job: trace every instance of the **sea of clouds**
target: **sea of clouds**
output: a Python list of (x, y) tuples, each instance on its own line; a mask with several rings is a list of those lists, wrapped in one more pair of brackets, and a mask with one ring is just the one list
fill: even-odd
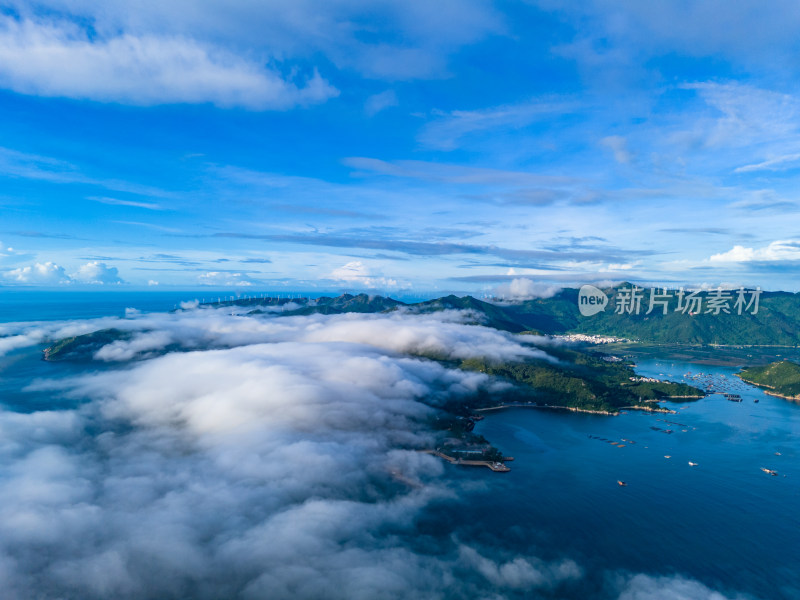
[[(67, 336), (113, 327), (133, 335), (100, 348), (83, 370), (65, 377), (43, 376), (27, 383), (27, 391), (73, 400), (71, 408), (24, 413), (0, 411), (0, 588), (7, 599), (184, 598), (302, 599), (463, 598), (559, 598), (585, 586), (585, 570), (569, 558), (548, 561), (462, 540), (455, 531), (434, 539), (421, 539), (416, 522), (430, 504), (451, 501), (461, 485), (447, 479), (441, 460), (417, 451), (435, 444), (429, 422), (443, 402), (503, 387), (483, 374), (458, 370), (424, 356), (451, 359), (478, 357), (507, 360), (549, 356), (528, 342), (533, 340), (466, 323), (473, 317), (455, 310), (428, 316), (407, 313), (287, 316), (239, 314), (235, 308), (188, 308), (178, 312), (64, 322), (17, 323), (0, 325), (0, 351), (13, 354)], [(598, 594), (630, 600), (697, 598), (720, 600), (724, 597), (693, 581), (618, 574), (605, 580)]]

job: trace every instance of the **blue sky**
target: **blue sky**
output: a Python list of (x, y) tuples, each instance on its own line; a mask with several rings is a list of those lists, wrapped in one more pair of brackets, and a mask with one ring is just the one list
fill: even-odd
[(625, 2), (335, 1), (143, 2), (63, 0), (12, 2), (0, 4), (0, 286), (211, 288), (243, 290), (368, 290), (400, 294), (456, 290), (505, 293), (516, 278), (533, 282), (522, 287), (530, 293), (572, 283), (624, 280), (673, 285), (740, 285), (799, 290), (800, 214), (796, 184), (800, 166), (800, 97), (797, 90), (800, 13), (795, 2)]

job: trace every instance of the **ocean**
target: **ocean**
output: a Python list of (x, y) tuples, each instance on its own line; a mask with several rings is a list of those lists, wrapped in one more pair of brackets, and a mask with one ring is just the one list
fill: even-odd
[(33, 290), (5, 289), (0, 288), (0, 323), (24, 321), (44, 321), (95, 318), (107, 316), (123, 317), (126, 309), (131, 308), (145, 312), (168, 311), (178, 307), (181, 302), (199, 300), (215, 301), (224, 294), (186, 291), (61, 291), (45, 292)]
[[(475, 429), (513, 458), (511, 473), (477, 472), (449, 465), (449, 477), (480, 479), (484, 487), (461, 497), (457, 512), (459, 521), (476, 523), (495, 536), (509, 535), (518, 551), (554, 557), (571, 557), (595, 572), (626, 571), (693, 578), (718, 591), (744, 592), (759, 598), (800, 598), (800, 518), (800, 404), (767, 395), (735, 378), (736, 368), (647, 360), (636, 365), (640, 375), (697, 384), (699, 380), (714, 381), (719, 389), (729, 389), (742, 396), (743, 402), (733, 402), (716, 393), (696, 402), (663, 404), (677, 412), (673, 415), (631, 411), (616, 417), (526, 408), (507, 409), (488, 414)], [(761, 471), (761, 467), (777, 470), (777, 477)], [(448, 507), (438, 517), (453, 513)]]

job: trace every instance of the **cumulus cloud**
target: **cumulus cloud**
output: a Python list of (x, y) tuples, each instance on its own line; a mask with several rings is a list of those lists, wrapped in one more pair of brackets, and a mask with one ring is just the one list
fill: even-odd
[(44, 22), (3, 17), (0, 21), (0, 85), (19, 93), (146, 105), (169, 103), (212, 103), (221, 107), (242, 107), (250, 109), (285, 109), (293, 106), (322, 102), (339, 93), (316, 72), (299, 82), (288, 80), (279, 73), (222, 49), (203, 45), (187, 37), (121, 34), (102, 39), (94, 39), (81, 29), (65, 22)]
[(82, 283), (99, 284), (118, 284), (124, 282), (119, 276), (117, 267), (109, 267), (104, 263), (96, 261), (92, 261), (80, 267), (78, 271), (72, 276), (74, 280)]
[(335, 269), (328, 275), (329, 278), (337, 281), (355, 284), (369, 288), (376, 288), (397, 287), (398, 283), (396, 279), (388, 278), (373, 274), (369, 267), (360, 261), (351, 261), (342, 266)]
[(528, 278), (515, 278), (510, 282), (499, 286), (493, 290), (493, 294), (497, 297), (505, 299), (521, 301), (536, 298), (550, 298), (559, 292), (564, 288), (544, 282), (536, 282)]
[(708, 259), (712, 262), (721, 262), (742, 263), (762, 261), (772, 262), (777, 261), (791, 261), (800, 260), (800, 240), (776, 240), (767, 246), (760, 248), (745, 247), (740, 245), (736, 245), (730, 250), (726, 252), (713, 255)]
[(44, 263), (36, 263), (31, 266), (21, 267), (10, 271), (6, 273), (6, 277), (15, 283), (24, 284), (49, 285), (55, 285), (69, 283), (73, 280), (66, 273), (63, 267), (48, 261)]
[(76, 283), (101, 285), (106, 284), (118, 284), (124, 282), (119, 276), (117, 268), (109, 266), (103, 262), (91, 261), (79, 267), (78, 271), (69, 275), (63, 267), (48, 261), (14, 269), (5, 273), (5, 277), (12, 283), (26, 285), (59, 285)]

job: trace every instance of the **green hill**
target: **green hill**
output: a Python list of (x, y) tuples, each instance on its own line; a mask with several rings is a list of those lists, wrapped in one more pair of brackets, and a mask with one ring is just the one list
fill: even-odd
[[(658, 306), (648, 315), (650, 289), (643, 290), (639, 314), (617, 313), (614, 300), (622, 289), (632, 285), (625, 283), (603, 291), (611, 298), (606, 310), (590, 317), (581, 316), (578, 307), (578, 289), (567, 288), (550, 298), (529, 300), (517, 303), (490, 303), (467, 296), (460, 297), (453, 295), (414, 304), (406, 304), (389, 298), (364, 294), (315, 299), (242, 299), (210, 305), (271, 306), (292, 302), (302, 305), (299, 309), (284, 314), (297, 314), (355, 312), (380, 312), (402, 307), (416, 313), (429, 313), (445, 310), (470, 310), (476, 318), (471, 322), (515, 333), (525, 331), (548, 334), (584, 333), (628, 338), (650, 343), (669, 344), (774, 345), (800, 346), (800, 294), (781, 292), (761, 292), (757, 315), (746, 309), (739, 315), (731, 301), (728, 313), (710, 314), (704, 311), (694, 315), (676, 310), (678, 300), (674, 289), (665, 315)], [(705, 308), (714, 292), (707, 291), (699, 294)]]
[(628, 364), (620, 362), (609, 362), (594, 354), (581, 351), (553, 348), (547, 348), (548, 353), (559, 359), (559, 364), (541, 360), (505, 363), (494, 363), (480, 359), (470, 359), (462, 361), (460, 368), (482, 372), (515, 383), (511, 396), (515, 402), (535, 403), (541, 405), (553, 405), (582, 410), (614, 413), (623, 408), (632, 407), (649, 410), (659, 409), (653, 402), (666, 399), (685, 400), (696, 400), (706, 395), (703, 391), (685, 384), (666, 381), (650, 382), (639, 381), (633, 368)]
[[(666, 315), (657, 304), (651, 314), (646, 314), (649, 307), (649, 289), (644, 291), (639, 314), (618, 314), (615, 309), (614, 299), (622, 287), (629, 288), (630, 284), (603, 289), (611, 300), (605, 311), (589, 317), (582, 316), (578, 309), (578, 289), (566, 289), (551, 298), (531, 300), (516, 304), (504, 305), (505, 310), (515, 322), (527, 328), (550, 334), (579, 333), (608, 335), (655, 343), (746, 345), (800, 345), (800, 294), (781, 292), (762, 292), (757, 314), (744, 310), (739, 315), (730, 302), (730, 313), (709, 314), (704, 312), (694, 315), (676, 311), (678, 299), (674, 290)], [(714, 292), (703, 292), (699, 294), (705, 308)]]
[(760, 367), (751, 367), (743, 369), (738, 375), (744, 381), (769, 390), (772, 394), (791, 399), (800, 399), (800, 364), (795, 363), (787, 360), (783, 360)]
[(100, 330), (90, 333), (62, 339), (44, 350), (44, 359), (50, 361), (73, 360), (90, 360), (96, 351), (102, 347), (115, 341), (131, 339), (132, 333), (113, 328)]
[[(232, 306), (250, 308), (249, 314), (263, 313), (269, 308), (283, 306), (291, 309), (279, 314), (293, 315), (385, 312), (400, 309), (419, 314), (450, 310), (470, 311), (472, 318), (467, 322), (515, 333), (528, 332), (547, 334), (583, 333), (627, 338), (650, 344), (800, 346), (800, 294), (781, 292), (762, 292), (757, 315), (749, 311), (714, 314), (690, 314), (676, 311), (677, 299), (673, 298), (666, 314), (657, 309), (648, 314), (649, 290), (644, 290), (640, 314), (620, 314), (615, 310), (614, 299), (621, 288), (629, 288), (630, 283), (604, 290), (611, 300), (605, 311), (589, 317), (581, 316), (578, 307), (578, 289), (565, 289), (551, 298), (530, 300), (518, 303), (490, 303), (467, 296), (460, 297), (453, 295), (414, 304), (407, 304), (391, 298), (363, 294), (311, 299), (245, 298), (203, 305), (212, 308)], [(115, 330), (106, 330), (57, 342), (45, 351), (45, 357), (50, 360), (86, 357), (102, 345), (128, 334)], [(706, 304), (713, 292), (704, 292), (699, 295)]]

